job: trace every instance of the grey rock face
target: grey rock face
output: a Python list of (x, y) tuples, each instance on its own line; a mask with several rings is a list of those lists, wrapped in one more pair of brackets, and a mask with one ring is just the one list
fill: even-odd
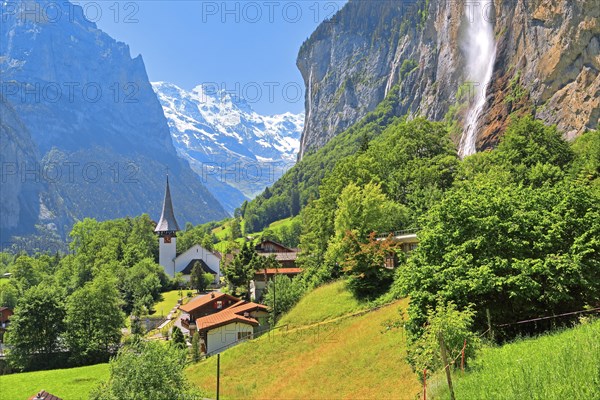
[[(306, 116), (299, 156), (322, 147), (330, 139), (353, 124), (378, 104), (395, 84), (400, 86), (401, 115), (421, 115), (434, 120), (442, 120), (446, 115), (463, 120), (472, 98), (466, 73), (464, 50), (460, 48), (464, 42), (468, 20), (465, 0), (450, 1), (436, 0), (414, 2), (351, 0), (331, 20), (321, 24), (300, 49), (297, 63), (306, 84)], [(570, 138), (597, 126), (600, 113), (600, 4), (597, 0), (559, 1), (494, 0), (484, 12), (493, 19), (497, 50), (494, 74), (489, 88), (477, 143), (479, 149), (494, 146), (513, 111), (530, 111), (547, 123), (557, 124)], [(458, 142), (462, 130), (459, 126), (453, 137)]]
[[(29, 134), (39, 156), (42, 183), (52, 186), (60, 201), (45, 214), (57, 216), (53, 222), (63, 234), (75, 219), (90, 217), (105, 219), (148, 213), (156, 220), (160, 216), (165, 174), (169, 169), (176, 215), (180, 220), (198, 223), (227, 216), (223, 208), (201, 183), (188, 164), (177, 156), (161, 106), (148, 79), (141, 56), (131, 59), (127, 45), (117, 42), (84, 18), (80, 7), (66, 2), (53, 2), (53, 7), (60, 7), (60, 18), (48, 19), (43, 10), (46, 1), (18, 3), (22, 6), (14, 10), (14, 2), (1, 4), (3, 21), (0, 31), (0, 70), (2, 93)], [(54, 175), (45, 177), (43, 169), (50, 169)]]

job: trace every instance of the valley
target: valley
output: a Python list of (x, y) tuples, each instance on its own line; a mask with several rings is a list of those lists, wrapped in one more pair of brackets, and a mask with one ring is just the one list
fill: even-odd
[[(466, 1), (418, 0), (413, 2), (358, 0), (313, 4), (284, 1), (282, 14), (257, 3), (223, 2), (60, 4), (47, 0), (22, 0), (0, 3), (0, 246), (0, 399), (40, 399), (43, 390), (60, 399), (314, 399), (594, 399), (600, 395), (600, 129), (600, 6), (597, 1), (487, 0), (475, 6)], [(239, 96), (243, 79), (258, 87), (295, 87), (303, 104), (271, 91), (268, 99)], [(93, 6), (104, 12), (90, 15)]]

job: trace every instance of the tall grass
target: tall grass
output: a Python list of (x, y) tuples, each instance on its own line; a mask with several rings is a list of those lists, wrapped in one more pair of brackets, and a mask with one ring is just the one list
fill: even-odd
[[(226, 350), (221, 357), (221, 397), (227, 399), (383, 399), (413, 400), (419, 392), (419, 384), (406, 360), (405, 334), (401, 328), (387, 331), (384, 327), (385, 322), (398, 317), (398, 306), (406, 307), (408, 301), (404, 300), (367, 314), (301, 330), (269, 334)], [(216, 356), (190, 367), (185, 372), (192, 383), (214, 396), (215, 386)]]
[[(572, 329), (532, 339), (525, 339), (496, 348), (485, 348), (478, 355), (470, 371), (463, 376), (459, 373), (453, 374), (456, 399), (538, 399), (542, 400), (591, 399), (600, 399), (600, 321), (580, 325)], [(445, 388), (431, 398), (450, 398)]]

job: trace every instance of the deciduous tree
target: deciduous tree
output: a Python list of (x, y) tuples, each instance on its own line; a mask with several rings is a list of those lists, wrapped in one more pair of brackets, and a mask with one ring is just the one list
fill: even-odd
[(65, 324), (66, 329), (65, 334), (66, 342), (72, 353), (72, 358), (78, 363), (82, 364), (107, 361), (110, 355), (115, 352), (122, 336), (121, 330), (124, 326), (125, 315), (121, 309), (121, 301), (115, 279), (107, 275), (103, 275), (98, 277), (73, 293), (67, 300)]
[(57, 352), (61, 351), (60, 340), (64, 332), (65, 327), (64, 323), (65, 309), (63, 301), (63, 295), (57, 288), (46, 285), (32, 287), (25, 291), (18, 303), (11, 318), (11, 323), (8, 331), (7, 342), (10, 346), (8, 354), (8, 360), (14, 368), (21, 370), (36, 368), (37, 369), (53, 366), (53, 357)]

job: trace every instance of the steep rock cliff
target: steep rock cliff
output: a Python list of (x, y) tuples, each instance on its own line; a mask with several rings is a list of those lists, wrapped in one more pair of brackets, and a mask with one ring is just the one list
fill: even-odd
[(479, 127), (477, 149), (494, 146), (512, 112), (531, 112), (547, 123), (556, 124), (570, 138), (597, 126), (600, 115), (600, 2), (593, 0), (570, 1), (534, 0), (495, 0), (488, 5), (483, 1), (480, 9), (469, 8), (466, 1), (426, 0), (416, 2), (351, 0), (332, 19), (321, 24), (300, 49), (297, 63), (306, 84), (306, 117), (299, 156), (318, 148), (373, 109), (385, 96), (394, 84), (400, 87), (400, 107), (396, 112), (400, 115), (422, 115), (434, 120), (454, 117), (458, 122), (454, 136), (458, 143), (466, 113), (473, 98), (473, 85), (466, 74), (464, 45), (467, 25), (470, 21), (469, 12), (481, 12), (492, 21), (496, 39), (496, 60)]
[(60, 201), (46, 214), (56, 216), (53, 222), (61, 234), (67, 233), (74, 220), (89, 217), (107, 219), (148, 213), (155, 219), (160, 215), (166, 170), (170, 172), (172, 190), (177, 216), (183, 224), (187, 221), (198, 223), (225, 217), (227, 213), (202, 184), (188, 164), (178, 157), (172, 142), (166, 118), (149, 81), (141, 55), (131, 59), (128, 46), (116, 41), (85, 19), (82, 8), (69, 2), (31, 1), (0, 3), (2, 22), (0, 29), (0, 72), (3, 94), (23, 126), (29, 133), (39, 155), (38, 175), (43, 184), (54, 187), (53, 192)]

